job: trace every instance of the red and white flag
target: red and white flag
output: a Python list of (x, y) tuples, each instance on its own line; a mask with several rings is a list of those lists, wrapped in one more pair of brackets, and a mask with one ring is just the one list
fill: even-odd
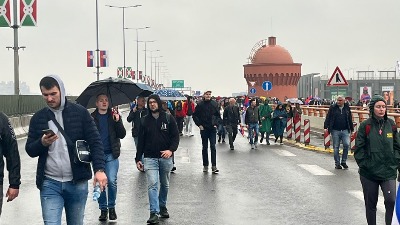
[(139, 80), (143, 81), (142, 75), (142, 71), (139, 71)]
[(37, 26), (37, 7), (36, 0), (20, 0), (20, 22), (21, 26)]
[(8, 0), (0, 0), (0, 27), (11, 27), (11, 16), (10, 5), (10, 1)]

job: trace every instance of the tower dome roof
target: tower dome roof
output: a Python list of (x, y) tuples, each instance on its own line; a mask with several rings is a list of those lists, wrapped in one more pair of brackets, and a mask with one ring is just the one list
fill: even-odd
[(265, 45), (266, 40), (263, 40), (257, 43), (253, 48), (252, 53), (254, 53), (250, 55), (251, 63), (254, 64), (263, 64), (267, 63), (276, 64), (292, 64), (293, 60), (289, 52), (284, 48), (278, 45), (276, 45), (276, 37), (269, 37), (268, 40), (268, 45)]

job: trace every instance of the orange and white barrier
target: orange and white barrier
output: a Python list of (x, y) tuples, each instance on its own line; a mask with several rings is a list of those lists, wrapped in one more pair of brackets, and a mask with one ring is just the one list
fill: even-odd
[(310, 121), (309, 119), (305, 119), (304, 122), (304, 141), (305, 145), (309, 145), (310, 141)]
[(287, 125), (286, 127), (287, 139), (291, 139), (292, 137), (292, 127), (293, 129), (292, 124), (292, 118), (287, 118)]

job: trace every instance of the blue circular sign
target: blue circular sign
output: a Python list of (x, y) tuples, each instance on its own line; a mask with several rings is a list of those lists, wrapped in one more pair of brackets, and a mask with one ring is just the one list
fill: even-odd
[(268, 91), (270, 91), (272, 88), (272, 83), (269, 81), (264, 81), (262, 84), (262, 86), (263, 90)]
[(251, 94), (255, 94), (256, 93), (256, 89), (255, 88), (251, 88), (250, 91)]

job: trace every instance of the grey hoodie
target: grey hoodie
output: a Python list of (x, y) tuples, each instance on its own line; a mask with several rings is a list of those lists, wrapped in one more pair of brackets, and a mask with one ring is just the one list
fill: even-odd
[[(48, 156), (47, 157), (45, 167), (45, 176), (58, 181), (62, 182), (71, 181), (73, 177), (69, 154), (68, 153), (67, 143), (65, 139), (52, 120), (48, 121), (49, 129), (53, 130), (58, 137), (58, 139), (49, 146)], [(64, 127), (62, 113), (64, 108), (66, 99), (65, 96), (65, 90), (64, 85), (61, 79), (56, 75), (50, 75), (46, 77), (51, 77), (55, 79), (58, 83), (60, 87), (60, 91), (61, 103), (59, 109), (54, 109), (49, 107), (54, 114), (57, 121), (63, 129)]]

